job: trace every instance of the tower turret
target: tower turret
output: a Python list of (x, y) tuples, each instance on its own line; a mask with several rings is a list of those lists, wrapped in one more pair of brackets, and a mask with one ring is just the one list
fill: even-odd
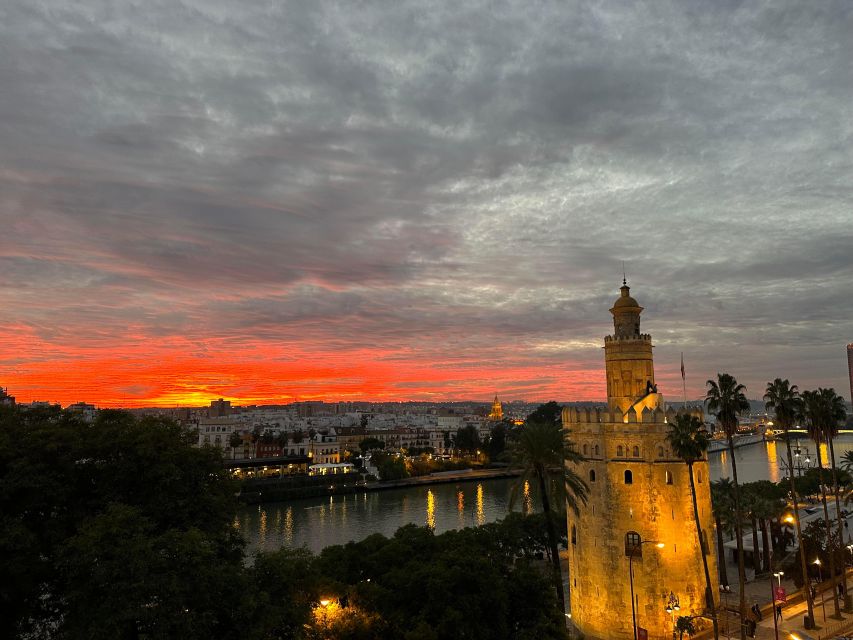
[[(605, 337), (605, 355), (608, 403), (611, 410), (617, 409), (626, 414), (636, 402), (653, 394), (657, 395), (654, 373), (651, 336), (640, 332), (640, 315), (643, 309), (634, 298), (630, 296), (630, 289), (624, 279), (620, 296), (609, 311), (613, 314), (614, 335)], [(655, 409), (660, 405), (659, 397), (649, 397), (644, 403), (648, 409)]]

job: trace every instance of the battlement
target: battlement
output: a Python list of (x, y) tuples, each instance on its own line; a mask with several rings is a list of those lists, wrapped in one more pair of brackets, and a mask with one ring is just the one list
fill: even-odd
[(606, 424), (647, 423), (660, 424), (673, 422), (678, 415), (692, 415), (704, 421), (704, 415), (702, 409), (693, 407), (675, 409), (669, 406), (664, 410), (658, 408), (652, 409), (643, 407), (638, 411), (630, 410), (626, 413), (616, 409), (593, 407), (564, 407), (562, 411), (562, 421), (564, 426), (575, 424), (588, 424), (601, 423)]
[(604, 337), (604, 343), (613, 342), (649, 342), (650, 344), (652, 338), (650, 334), (638, 334), (640, 335), (629, 337), (624, 337), (612, 335), (608, 335)]

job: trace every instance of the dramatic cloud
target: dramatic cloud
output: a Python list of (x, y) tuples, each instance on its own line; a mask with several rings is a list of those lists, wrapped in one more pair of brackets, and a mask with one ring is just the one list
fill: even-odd
[(853, 340), (853, 65), (853, 8), (848, 2), (465, 2), (229, 2), (218, 0), (124, 2), (13, 0), (0, 9), (0, 381), (20, 399), (87, 400), (106, 405), (201, 403), (219, 395), (251, 403), (307, 398), (458, 398), (592, 399), (604, 395), (601, 338), (611, 328), (607, 310), (618, 293), (622, 260), (656, 343), (657, 372), (665, 394), (680, 396), (679, 353), (684, 351), (691, 397), (719, 370), (731, 371), (758, 397), (766, 380), (782, 375), (804, 387), (833, 386), (847, 394), (844, 344)]

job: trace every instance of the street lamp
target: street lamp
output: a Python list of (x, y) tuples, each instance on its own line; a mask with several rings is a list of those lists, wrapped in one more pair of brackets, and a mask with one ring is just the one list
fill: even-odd
[(781, 578), (784, 574), (783, 570), (773, 573), (770, 579), (771, 599), (772, 612), (774, 620), (774, 629), (775, 639), (778, 640), (777, 608), (776, 599), (774, 591), (772, 578), (775, 577), (778, 579), (779, 586), (781, 589)]
[(675, 612), (680, 610), (680, 603), (678, 597), (671, 591), (669, 595), (668, 601), (665, 609), (671, 616), (673, 627), (673, 640), (675, 640), (676, 633), (675, 620), (674, 618)]
[(731, 587), (727, 584), (720, 584), (719, 587), (720, 593), (722, 594), (724, 603), (723, 606), (725, 613), (726, 630), (725, 631), (727, 638), (730, 638), (729, 629), (729, 615), (727, 599), (729, 593), (731, 593)]
[(633, 583), (633, 557), (636, 555), (637, 551), (641, 551), (642, 545), (649, 544), (654, 544), (657, 548), (661, 549), (665, 546), (662, 542), (651, 540), (646, 540), (634, 544), (631, 548), (629, 558), (629, 576), (631, 600), (632, 612), (632, 616), (633, 636), (634, 640), (638, 640), (636, 614), (635, 601)]
[[(819, 558), (816, 558), (813, 564), (818, 565), (819, 577), (819, 585), (822, 585), (823, 580), (822, 579), (822, 575), (821, 562)], [(823, 621), (826, 621), (825, 595), (821, 589), (821, 601), (823, 613)]]

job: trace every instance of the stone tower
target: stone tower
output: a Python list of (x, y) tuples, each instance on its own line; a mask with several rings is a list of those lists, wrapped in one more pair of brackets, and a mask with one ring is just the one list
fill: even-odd
[[(668, 424), (678, 414), (666, 406), (655, 384), (651, 336), (640, 332), (641, 309), (624, 280), (620, 296), (611, 309), (615, 331), (604, 339), (607, 391), (607, 409), (563, 408), (562, 421), (586, 461), (573, 466), (589, 486), (589, 502), (576, 514), (568, 512), (570, 601), (573, 622), (586, 637), (633, 640), (629, 559), (633, 552), (633, 587), (637, 626), (647, 630), (649, 638), (661, 640), (673, 637), (673, 617), (665, 611), (671, 593), (679, 599), (681, 615), (696, 615), (704, 610), (705, 579), (693, 512), (687, 465), (673, 455), (666, 439)], [(716, 557), (707, 460), (694, 464), (697, 499), (715, 602), (718, 597)], [(701, 418), (701, 408), (694, 411)]]

